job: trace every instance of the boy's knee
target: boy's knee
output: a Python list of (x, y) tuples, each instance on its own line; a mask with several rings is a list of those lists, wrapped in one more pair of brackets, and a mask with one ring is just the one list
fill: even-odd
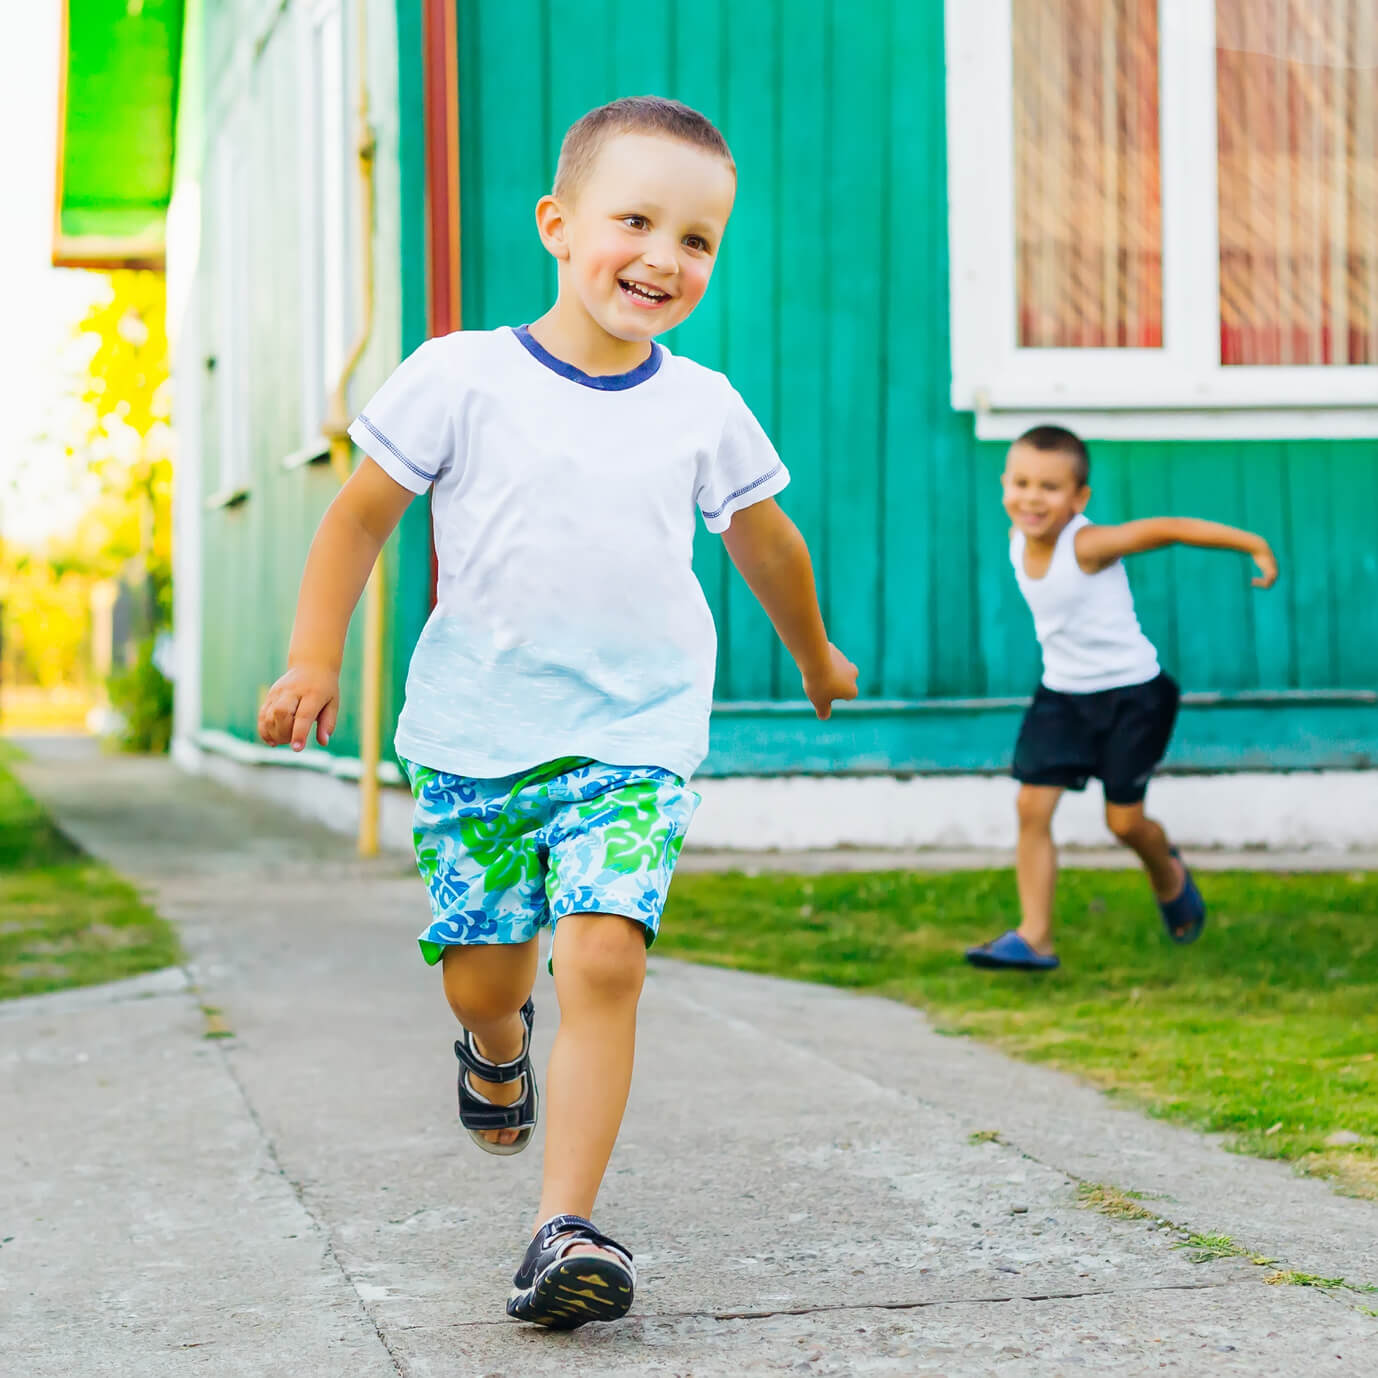
[(1057, 799), (1056, 795), (1050, 799), (1047, 792), (1025, 786), (1019, 791), (1016, 801), (1016, 809), (1019, 822), (1022, 828), (1046, 828), (1050, 826)]
[(498, 988), (474, 975), (468, 979), (459, 969), (446, 970), (444, 983), (446, 997), (457, 1018), (468, 1027), (496, 1024), (514, 1014), (520, 1009), (525, 997), (517, 998), (514, 993)]
[(638, 996), (644, 979), (646, 942), (643, 927), (631, 920), (613, 915), (573, 915), (561, 920), (557, 930), (558, 949), (553, 963), (558, 985), (568, 980), (576, 982), (587, 992), (606, 1000), (622, 1000)]
[(1146, 821), (1141, 808), (1118, 806), (1106, 809), (1106, 822), (1110, 831), (1119, 842), (1129, 844), (1138, 836)]
[(442, 975), (445, 995), (456, 1017), (467, 1026), (498, 1023), (519, 1011), (529, 992), (530, 979), (528, 972), (514, 970), (508, 952), (482, 947), (459, 947), (446, 950)]

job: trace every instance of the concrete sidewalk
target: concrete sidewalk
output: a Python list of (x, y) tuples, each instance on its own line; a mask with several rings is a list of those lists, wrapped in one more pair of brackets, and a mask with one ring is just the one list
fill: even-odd
[[(506, 1161), (475, 1152), (453, 1122), (452, 1020), (411, 939), (426, 915), (422, 887), (396, 858), (360, 864), (337, 836), (158, 763), (48, 745), (18, 772), (78, 841), (135, 879), (182, 931), (189, 967), (113, 987), (0, 1004), (0, 1374), (21, 1378), (191, 1374), (352, 1378), (379, 1375), (865, 1375), (1108, 1374), (1371, 1375), (1378, 1364), (1378, 1295), (1264, 1283), (1269, 1269), (1236, 1259), (1194, 1264), (1172, 1228), (1109, 1219), (1077, 1205), (1082, 1180), (1147, 1192), (1164, 1219), (1196, 1232), (1221, 1233), (1297, 1272), (1378, 1283), (1378, 1208), (1121, 1108), (1072, 1080), (936, 1034), (912, 1009), (835, 991), (654, 960), (643, 1003), (637, 1084), (597, 1218), (638, 1254), (637, 1307), (625, 1322), (557, 1337), (506, 1322), (501, 1304), (537, 1199), (540, 1148)], [(537, 1053), (544, 1059), (557, 1013), (546, 983), (538, 991)], [(210, 1041), (203, 1007), (213, 1007), (235, 1036)]]

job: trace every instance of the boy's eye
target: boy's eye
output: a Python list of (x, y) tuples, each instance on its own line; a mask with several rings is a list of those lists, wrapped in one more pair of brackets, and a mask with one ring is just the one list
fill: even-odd
[(688, 247), (699, 252), (709, 252), (710, 246), (706, 239), (699, 235), (688, 235), (683, 242)]
[(649, 222), (645, 216), (634, 214), (622, 217), (623, 223), (634, 229), (639, 229), (646, 228)]

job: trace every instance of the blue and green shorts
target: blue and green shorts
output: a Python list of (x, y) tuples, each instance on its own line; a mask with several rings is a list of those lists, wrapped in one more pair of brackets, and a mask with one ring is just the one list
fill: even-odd
[(672, 873), (699, 798), (678, 776), (659, 768), (614, 766), (572, 757), (499, 778), (469, 778), (403, 760), (415, 800), (413, 829), (417, 866), (429, 892), (433, 920), (417, 941), (428, 964), (439, 962), (446, 946), (523, 944), (570, 912), (621, 915), (642, 925), (648, 947), (656, 936)]

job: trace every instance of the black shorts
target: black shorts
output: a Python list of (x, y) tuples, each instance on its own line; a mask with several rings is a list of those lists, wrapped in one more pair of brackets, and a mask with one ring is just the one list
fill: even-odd
[(1140, 685), (1082, 694), (1064, 693), (1040, 685), (1021, 725), (1014, 756), (1013, 777), (1023, 783), (1082, 790), (1093, 776), (1103, 782), (1106, 802), (1127, 805), (1143, 801), (1150, 777), (1165, 754), (1177, 715), (1180, 691), (1173, 679), (1165, 673)]

